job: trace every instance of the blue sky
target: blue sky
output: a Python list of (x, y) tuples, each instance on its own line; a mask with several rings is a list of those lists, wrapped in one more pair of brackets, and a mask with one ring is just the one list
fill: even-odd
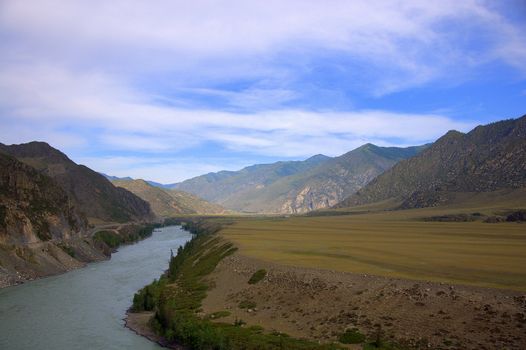
[(315, 154), (339, 155), (368, 142), (383, 145), (409, 146), (432, 141), (451, 129), (466, 131), (479, 124), (526, 114), (526, 5), (524, 1), (304, 1), (81, 1), (4, 1), (0, 2), (0, 142), (7, 144), (43, 140), (65, 152), (74, 160), (102, 172), (169, 183), (220, 169), (234, 170), (255, 163), (306, 158)]

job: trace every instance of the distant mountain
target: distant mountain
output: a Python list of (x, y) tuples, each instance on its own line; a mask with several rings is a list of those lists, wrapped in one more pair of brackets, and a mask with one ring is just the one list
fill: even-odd
[(419, 155), (401, 162), (372, 181), (360, 191), (341, 202), (337, 207), (346, 207), (389, 200), (400, 203), (400, 208), (409, 208), (435, 206), (446, 203), (452, 199), (454, 193), (473, 192), (487, 192), (502, 189), (514, 189), (526, 186), (526, 115), (518, 119), (506, 120), (478, 127), (466, 134), (456, 131), (450, 131)]
[(253, 196), (253, 190), (264, 188), (284, 177), (296, 174), (314, 167), (315, 167), (331, 158), (323, 155), (318, 155), (303, 161), (282, 161), (270, 164), (260, 164), (247, 167), (239, 171), (222, 171), (215, 173), (211, 173), (193, 178), (177, 184), (174, 188), (194, 194), (205, 199), (222, 205), (229, 209), (238, 210), (247, 210), (245, 206), (247, 200)]
[[(146, 180), (142, 180), (153, 186), (165, 189), (170, 189), (175, 187), (177, 183), (167, 184), (163, 184), (158, 182)], [(136, 180), (128, 176), (126, 177), (121, 177), (113, 176), (103, 173), (99, 173), (111, 181), (118, 180), (122, 180), (131, 181)]]
[(111, 181), (115, 186), (122, 187), (138, 196), (149, 203), (155, 214), (161, 217), (171, 217), (183, 214), (220, 214), (225, 213), (225, 209), (219, 205), (208, 202), (194, 195), (182, 191), (162, 188), (154, 186), (143, 180), (125, 180), (124, 179)]
[(111, 181), (116, 180), (133, 180), (133, 178), (129, 177), (121, 177), (113, 176), (103, 173), (99, 173), (102, 175), (106, 178)]
[(146, 221), (152, 221), (155, 217), (148, 203), (125, 189), (116, 187), (102, 175), (82, 165), (78, 165), (71, 160), (63, 153), (43, 142), (31, 142), (26, 144), (6, 146), (0, 143), (0, 151), (15, 157), (20, 161), (33, 167), (43, 174), (53, 178), (58, 185), (72, 198), (78, 210), (85, 214), (89, 220), (111, 222)]
[(279, 162), (271, 164), (255, 165), (237, 172), (227, 171), (212, 173), (178, 183), (177, 188), (193, 193), (220, 204), (227, 208), (239, 211), (277, 213), (302, 213), (312, 210), (325, 208), (336, 204), (365, 185), (375, 177), (391, 167), (399, 161), (412, 156), (423, 150), (426, 146), (402, 148), (392, 147), (379, 147), (371, 144), (367, 144), (341, 156), (333, 158), (321, 155), (314, 156), (304, 161), (288, 162)]
[[(289, 213), (304, 213), (310, 211), (329, 207), (336, 204), (349, 195), (357, 191), (378, 175), (390, 168), (400, 160), (413, 156), (425, 148), (427, 146), (421, 146), (404, 148), (390, 147), (381, 147), (370, 144), (366, 144), (341, 156), (330, 159), (318, 166), (296, 174), (282, 178), (267, 187), (253, 191), (251, 194), (252, 202), (243, 204), (248, 210), (255, 211)], [(224, 202), (227, 207), (231, 206), (234, 202)]]

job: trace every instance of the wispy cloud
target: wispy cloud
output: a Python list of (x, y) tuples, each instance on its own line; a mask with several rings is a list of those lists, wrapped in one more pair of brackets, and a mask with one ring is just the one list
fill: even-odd
[[(0, 133), (0, 141), (10, 143), (42, 139), (64, 148), (87, 154), (94, 148), (115, 161), (115, 154), (132, 151), (170, 157), (174, 154), (206, 153), (225, 152), (281, 157), (304, 157), (317, 153), (337, 155), (365, 142), (404, 145), (428, 142), (450, 129), (467, 130), (475, 124), (474, 120), (456, 120), (447, 113), (428, 112), (424, 109), (372, 107), (354, 102), (361, 96), (372, 100), (417, 87), (444, 82), (455, 84), (469, 79), (490, 63), (504, 65), (518, 75), (526, 75), (525, 22), (509, 20), (497, 4), (477, 1), (330, 1), (204, 1), (181, 2), (173, 1), (72, 1), (44, 0), (36, 2), (5, 0), (0, 3)], [(135, 173), (153, 168), (183, 174), (183, 170), (169, 169), (163, 164), (135, 167), (127, 162), (126, 169)], [(109, 171), (108, 166), (92, 161)], [(438, 106), (446, 111), (450, 106)], [(204, 171), (206, 166), (195, 166)]]
[[(258, 154), (282, 156), (307, 156), (313, 153), (323, 152), (334, 155), (349, 149), (361, 142), (374, 141), (384, 145), (395, 139), (414, 144), (430, 141), (450, 129), (466, 130), (473, 126), (473, 122), (459, 122), (445, 116), (429, 114), (410, 114), (377, 110), (339, 111), (309, 111), (298, 109), (281, 109), (240, 113), (227, 112), (208, 109), (188, 109), (152, 104), (148, 97), (127, 89), (99, 74), (95, 76), (74, 74), (57, 70), (33, 69), (30, 76), (13, 77), (6, 71), (0, 78), (0, 87), (9, 87), (10, 93), (0, 96), (0, 102), (4, 110), (10, 111), (3, 119), (10, 124), (30, 125), (37, 130), (49, 130), (56, 134), (65, 129), (68, 135), (78, 134), (79, 140), (91, 130), (89, 137), (111, 149), (159, 152), (176, 151), (207, 142), (214, 142), (228, 149)], [(37, 94), (28, 93), (37, 85)]]

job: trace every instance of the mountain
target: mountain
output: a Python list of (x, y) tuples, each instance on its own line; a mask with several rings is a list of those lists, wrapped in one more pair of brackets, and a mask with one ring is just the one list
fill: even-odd
[[(292, 213), (304, 213), (310, 211), (329, 207), (336, 204), (349, 195), (357, 191), (378, 175), (390, 168), (400, 160), (413, 156), (425, 148), (425, 146), (403, 148), (391, 147), (380, 147), (369, 143), (354, 150), (334, 158), (306, 171), (280, 179), (269, 186), (252, 192), (252, 203), (244, 203), (248, 210), (269, 212)], [(224, 203), (228, 207), (230, 202)]]
[(185, 181), (177, 185), (177, 188), (193, 193), (220, 204), (227, 208), (239, 211), (277, 213), (303, 213), (309, 211), (328, 207), (336, 204), (365, 185), (375, 177), (391, 167), (399, 161), (413, 156), (428, 146), (423, 146), (403, 148), (391, 147), (381, 147), (370, 144), (366, 144), (341, 156), (333, 158), (321, 155), (314, 156), (304, 161), (294, 162), (281, 162), (248, 167), (238, 172), (222, 172), (209, 174)]
[(41, 172), (9, 155), (0, 152), (0, 287), (16, 283), (21, 280), (63, 272), (73, 268), (82, 266), (84, 262), (104, 259), (103, 254), (85, 240), (88, 226), (85, 216), (79, 211), (74, 202), (56, 181)]
[(161, 217), (171, 217), (183, 214), (220, 214), (225, 213), (225, 209), (218, 205), (206, 201), (196, 196), (179, 190), (165, 189), (154, 186), (143, 180), (113, 180), (112, 183), (116, 186), (121, 187), (133, 193), (149, 203), (155, 214)]
[(400, 208), (409, 208), (435, 206), (454, 200), (454, 194), (470, 192), (488, 192), (503, 189), (518, 189), (526, 186), (526, 115), (518, 119), (511, 119), (477, 127), (466, 134), (456, 131), (449, 131), (431, 146), (415, 157), (402, 161), (392, 168), (372, 181), (364, 188), (340, 203), (336, 207), (346, 207), (388, 200), (400, 203)]
[(90, 221), (97, 222), (103, 221), (108, 222), (152, 221), (155, 217), (148, 203), (125, 189), (116, 187), (102, 175), (85, 166), (76, 164), (60, 151), (43, 142), (31, 142), (24, 144), (7, 146), (0, 143), (0, 151), (15, 157), (20, 161), (29, 165), (46, 175), (54, 179), (57, 184), (62, 188), (75, 203), (78, 210), (86, 215)]
[(102, 175), (106, 178), (111, 181), (116, 180), (134, 180), (130, 177), (121, 177), (113, 176), (103, 173), (99, 173)]
[(245, 192), (250, 198), (254, 189), (260, 189), (268, 186), (283, 177), (290, 176), (317, 166), (331, 158), (323, 155), (318, 155), (303, 161), (282, 161), (270, 164), (259, 164), (250, 166), (238, 171), (222, 171), (215, 173), (210, 173), (187, 180), (177, 184), (173, 188), (194, 194), (205, 199), (222, 205), (230, 209), (239, 210), (245, 210), (244, 206)]

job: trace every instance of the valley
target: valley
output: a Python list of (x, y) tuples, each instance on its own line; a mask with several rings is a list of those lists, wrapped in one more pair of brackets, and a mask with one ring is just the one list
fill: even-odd
[[(150, 237), (155, 228), (176, 224), (193, 234), (193, 238), (174, 254), (172, 249), (167, 271), (135, 294), (126, 327), (166, 347), (198, 349), (375, 349), (394, 350), (417, 349), (523, 349), (526, 345), (524, 330), (526, 319), (526, 274), (522, 268), (526, 263), (526, 191), (524, 154), (526, 117), (480, 126), (465, 134), (449, 132), (431, 145), (405, 148), (387, 148), (367, 144), (336, 158), (316, 156), (303, 161), (258, 165), (237, 171), (209, 174), (171, 186), (138, 179), (104, 176), (74, 162), (48, 144), (36, 143), (0, 147), (3, 229), (0, 254), (2, 287), (80, 268), (91, 262), (106, 260), (120, 247)], [(211, 202), (179, 189), (196, 182), (200, 190), (215, 188), (208, 194)], [(289, 196), (303, 186), (309, 187), (310, 199)], [(284, 206), (284, 198), (293, 198), (298, 207)], [(229, 201), (237, 203), (240, 212), (231, 211)]]

